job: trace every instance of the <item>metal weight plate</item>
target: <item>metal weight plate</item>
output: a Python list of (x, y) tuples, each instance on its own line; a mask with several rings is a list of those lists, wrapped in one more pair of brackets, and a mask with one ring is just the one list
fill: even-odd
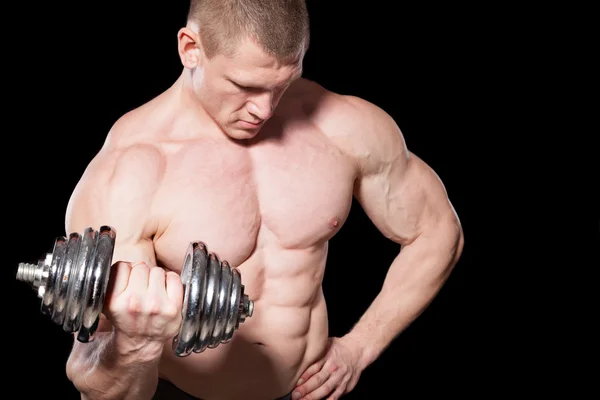
[(41, 304), (41, 313), (50, 317), (52, 317), (56, 296), (56, 281), (66, 252), (67, 240), (63, 235), (56, 238), (52, 253), (52, 257), (50, 265), (48, 269), (48, 275), (45, 284), (45, 289)]
[(179, 332), (172, 342), (173, 351), (177, 356), (184, 357), (189, 355), (193, 352), (202, 353), (208, 348), (216, 348), (219, 344), (229, 342), (232, 338), (234, 332), (247, 317), (252, 315), (253, 309), (253, 304), (244, 293), (244, 287), (241, 283), (241, 276), (238, 270), (231, 267), (227, 261), (221, 261), (217, 255), (209, 252), (205, 244), (201, 242), (193, 242), (189, 246), (185, 256), (181, 274), (181, 279), (184, 286), (184, 294), (182, 314), (182, 321)]
[(238, 327), (239, 323), (239, 307), (242, 297), (241, 286), (241, 275), (237, 269), (232, 269), (232, 284), (230, 302), (229, 308), (230, 310), (227, 317), (224, 334), (221, 343), (228, 343), (232, 339), (234, 332)]
[(209, 256), (209, 263), (208, 268), (206, 293), (204, 297), (204, 301), (200, 323), (200, 327), (194, 352), (199, 353), (203, 352), (209, 345), (214, 327), (216, 318), (216, 304), (218, 303), (219, 289), (221, 274), (221, 264), (217, 255), (211, 253)]
[(67, 296), (68, 302), (65, 312), (63, 327), (64, 331), (71, 333), (76, 332), (80, 329), (84, 302), (85, 286), (87, 273), (94, 253), (97, 240), (97, 232), (89, 226), (82, 232), (77, 259), (72, 268)]
[(184, 357), (190, 355), (194, 349), (200, 326), (200, 316), (202, 311), (203, 301), (206, 291), (206, 277), (208, 266), (208, 252), (205, 244), (201, 242), (194, 242), (189, 244), (184, 260), (184, 264), (180, 275), (184, 288), (184, 295), (182, 313), (182, 321), (178, 335), (173, 339), (172, 344), (173, 351), (177, 356)]
[(233, 279), (232, 269), (227, 261), (223, 261), (221, 264), (220, 273), (221, 273), (218, 291), (219, 291), (217, 301), (215, 305), (216, 311), (214, 325), (208, 347), (213, 349), (221, 343), (228, 318), (228, 314), (230, 309), (230, 302)]
[(81, 241), (81, 236), (77, 233), (71, 233), (67, 241), (65, 252), (62, 262), (59, 263), (56, 273), (56, 277), (54, 291), (54, 305), (52, 315), (52, 321), (58, 325), (63, 325), (63, 323), (67, 306), (70, 299), (68, 296), (68, 291), (71, 284), (71, 272), (76, 263), (77, 258)]
[(97, 328), (102, 310), (106, 293), (114, 249), (116, 236), (116, 231), (112, 228), (108, 226), (102, 226), (99, 230), (93, 255), (86, 272), (87, 272), (83, 300), (84, 305), (81, 324), (78, 334), (77, 340), (81, 342), (88, 342), (93, 341), (95, 332)]

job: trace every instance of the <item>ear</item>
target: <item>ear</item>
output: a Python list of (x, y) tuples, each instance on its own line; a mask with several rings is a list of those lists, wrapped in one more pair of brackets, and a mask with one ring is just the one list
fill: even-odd
[(178, 30), (178, 52), (183, 66), (187, 68), (195, 68), (201, 63), (202, 53), (201, 45), (198, 34), (189, 28), (185, 27)]

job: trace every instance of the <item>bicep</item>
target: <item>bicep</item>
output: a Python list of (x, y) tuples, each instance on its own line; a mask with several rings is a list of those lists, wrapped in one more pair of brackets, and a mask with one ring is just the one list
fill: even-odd
[(408, 150), (403, 134), (393, 118), (379, 107), (367, 102), (355, 100), (356, 106), (360, 111), (353, 114), (361, 116), (353, 124), (353, 153), (357, 160), (359, 173), (355, 186), (355, 196), (369, 217), (382, 233), (391, 240), (404, 245), (410, 243), (426, 230), (433, 231), (443, 223), (457, 224), (457, 220), (443, 184), (433, 169), (417, 156)]
[(356, 186), (356, 197), (367, 214), (373, 222), (385, 236), (401, 244), (408, 244), (415, 240), (421, 233), (442, 223), (454, 218), (454, 213), (447, 196), (446, 190), (438, 176), (426, 163), (414, 154), (407, 152), (400, 136), (394, 146), (386, 150), (395, 152), (394, 157), (381, 163), (375, 171), (368, 173), (360, 178)]
[(74, 190), (68, 204), (65, 221), (66, 232), (82, 233), (88, 226), (97, 229), (104, 225), (110, 226), (116, 230), (116, 240), (113, 261), (144, 261), (150, 265), (156, 265), (152, 238), (155, 232), (154, 225), (149, 218), (156, 178), (152, 173), (152, 164), (156, 170), (155, 162), (146, 149), (132, 149), (132, 150), (101, 153), (90, 163)]

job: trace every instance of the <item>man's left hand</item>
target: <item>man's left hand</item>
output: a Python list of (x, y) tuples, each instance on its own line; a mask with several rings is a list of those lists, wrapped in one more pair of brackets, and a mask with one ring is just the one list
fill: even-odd
[(359, 367), (361, 355), (361, 350), (359, 346), (348, 337), (336, 338), (329, 338), (327, 351), (324, 357), (309, 367), (301, 376), (296, 387), (293, 391), (292, 400), (318, 400), (322, 399), (333, 400), (338, 400), (342, 395), (351, 391), (356, 385), (362, 371)]

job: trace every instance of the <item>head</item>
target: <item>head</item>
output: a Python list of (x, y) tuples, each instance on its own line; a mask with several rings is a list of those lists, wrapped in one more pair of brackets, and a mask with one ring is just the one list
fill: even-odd
[(236, 139), (253, 138), (272, 115), (281, 97), (290, 84), (301, 75), (303, 58), (308, 48), (309, 36), (309, 23), (305, 0), (191, 0), (187, 25), (178, 32), (178, 50), (184, 69), (184, 81), (196, 101), (227, 135)]

